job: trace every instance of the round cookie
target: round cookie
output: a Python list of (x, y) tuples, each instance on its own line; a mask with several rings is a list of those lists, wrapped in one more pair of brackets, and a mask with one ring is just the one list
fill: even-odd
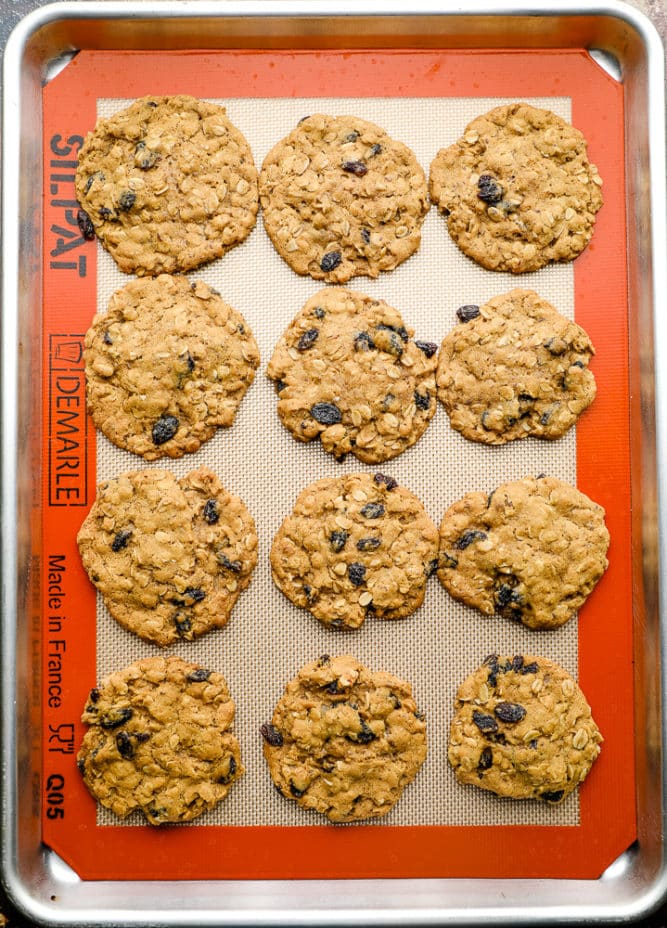
[(174, 458), (194, 452), (221, 427), (230, 427), (240, 404), (253, 379), (260, 360), (256, 342), (242, 315), (226, 304), (214, 290), (200, 280), (190, 283), (185, 277), (164, 275), (133, 280), (112, 295), (107, 312), (96, 315), (85, 337), (85, 365), (88, 407), (96, 426), (116, 445), (152, 461), (167, 455)]
[(226, 797), (232, 785), (243, 773), (238, 742), (232, 731), (235, 707), (222, 675), (175, 657), (148, 657), (109, 675), (90, 692), (82, 717), (88, 727), (77, 756), (77, 763), (87, 787), (99, 803), (122, 818), (139, 809), (151, 825), (190, 821), (215, 806)]
[(128, 472), (99, 484), (96, 499), (78, 534), (77, 542), (84, 567), (111, 614), (123, 627), (162, 647), (180, 640), (191, 640), (226, 624), (239, 594), (246, 588), (257, 561), (257, 539), (254, 522), (241, 499), (225, 490), (212, 472), (203, 467), (177, 480), (170, 472), (154, 469)]
[(96, 234), (122, 271), (140, 276), (187, 271), (217, 258), (246, 238), (255, 224), (258, 207), (257, 172), (248, 143), (240, 131), (229, 120), (223, 107), (185, 95), (143, 97), (109, 118), (99, 119), (93, 131), (88, 134), (80, 151), (75, 183), (76, 196), (83, 211), (78, 219), (86, 235)]
[(458, 311), (460, 323), (442, 342), (436, 378), (438, 399), (443, 403), (453, 427), (471, 441), (499, 445), (530, 435), (546, 439), (560, 438), (592, 402), (596, 394), (595, 379), (588, 366), (595, 349), (582, 327), (568, 320), (534, 291), (515, 289), (480, 306), (463, 306)]
[(506, 657), (491, 655), (458, 689), (450, 732), (448, 758), (459, 782), (474, 785), (502, 796), (517, 799), (539, 799), (552, 804), (559, 803), (584, 780), (600, 752), (599, 744), (603, 740), (584, 695), (572, 677), (559, 665), (542, 657), (517, 655)]
[(300, 493), (291, 515), (284, 520), (273, 541), (270, 556), (273, 580), (279, 588), (296, 606), (307, 609), (323, 624), (339, 628), (359, 628), (368, 614), (385, 619), (400, 619), (412, 614), (423, 602), (428, 578), (437, 566), (438, 533), (417, 497), (390, 477), (360, 473), (315, 481)]
[(411, 685), (386, 672), (372, 672), (350, 655), (332, 658), (327, 655), (303, 667), (286, 688), (274, 711), (271, 723), (261, 726), (264, 754), (274, 783), (283, 796), (296, 801), (302, 808), (318, 812), (334, 823), (358, 821), (387, 814), (416, 775), (426, 756), (426, 723), (413, 698)]
[(283, 424), (298, 440), (307, 442), (319, 437), (324, 450), (341, 460), (349, 453), (365, 463), (377, 463), (394, 458), (417, 441), (426, 429), (436, 410), (435, 392), (436, 344), (413, 340), (414, 330), (405, 327), (399, 313), (385, 302), (342, 288), (327, 288), (312, 296), (296, 316), (278, 343), (267, 369), (267, 376), (275, 381), (278, 398), (278, 413)]
[(405, 145), (390, 138), (382, 128), (353, 116), (335, 116), (317, 114), (302, 119), (289, 135), (275, 145), (265, 158), (260, 174), (259, 188), (265, 228), (278, 253), (299, 274), (333, 283), (343, 283), (358, 275), (377, 277), (381, 271), (392, 270), (414, 253), (420, 245), (421, 226), (429, 206), (427, 185), (424, 173), (411, 150)]
[(537, 270), (549, 263), (573, 260), (582, 252), (592, 237), (596, 214), (602, 205), (601, 180), (596, 167), (588, 162), (586, 141), (582, 133), (552, 112), (521, 103), (497, 107), (473, 120), (456, 143), (439, 151), (431, 165), (429, 180), (431, 200), (447, 218), (447, 226), (452, 239), (465, 254), (487, 269), (520, 273)]
[(552, 477), (540, 476), (502, 484), (489, 495), (479, 492), (468, 493), (447, 510), (441, 522), (438, 577), (450, 595), (487, 615), (497, 614), (516, 620), (533, 629), (549, 629), (562, 625), (575, 615), (606, 570), (609, 534), (605, 524), (603, 508), (572, 486)]

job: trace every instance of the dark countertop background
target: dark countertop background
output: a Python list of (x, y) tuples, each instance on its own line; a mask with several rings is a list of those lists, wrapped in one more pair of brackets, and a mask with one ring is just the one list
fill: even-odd
[[(9, 35), (16, 24), (29, 12), (46, 4), (37, 0), (0, 0), (0, 45), (3, 50)], [(649, 17), (661, 35), (664, 45), (667, 46), (667, 0), (625, 0)], [(15, 912), (0, 886), (0, 928), (33, 928), (22, 916)], [(667, 928), (667, 904), (650, 918), (637, 924), (639, 928)], [(559, 0), (553, 0), (555, 6)], [(0, 74), (0, 89), (2, 79)]]

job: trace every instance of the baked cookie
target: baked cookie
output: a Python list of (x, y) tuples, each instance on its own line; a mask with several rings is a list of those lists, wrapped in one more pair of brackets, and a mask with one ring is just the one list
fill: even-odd
[(588, 364), (595, 351), (590, 339), (580, 326), (568, 320), (534, 291), (514, 289), (479, 307), (468, 305), (458, 309), (460, 324), (442, 341), (437, 372), (437, 395), (447, 411), (452, 426), (470, 440), (498, 446), (530, 435), (547, 439), (557, 439), (563, 435), (596, 397), (596, 383)]
[(572, 677), (559, 665), (542, 657), (515, 655), (507, 658), (492, 655), (459, 686), (450, 733), (448, 758), (459, 782), (474, 785), (502, 796), (517, 799), (539, 799), (552, 804), (559, 803), (584, 780), (600, 752), (601, 736), (584, 695)]
[(439, 151), (430, 167), (430, 194), (432, 200), (446, 217), (449, 233), (456, 244), (465, 254), (487, 269), (520, 273), (537, 270), (549, 263), (573, 260), (582, 252), (592, 237), (596, 214), (602, 205), (601, 180), (596, 167), (588, 162), (586, 142), (581, 132), (550, 111), (519, 103), (497, 107), (472, 121), (456, 143)]
[(378, 463), (395, 457), (415, 443), (424, 432), (435, 412), (435, 394), (436, 344), (413, 340), (414, 330), (405, 327), (399, 313), (385, 302), (342, 288), (328, 288), (312, 296), (297, 315), (279, 341), (267, 369), (267, 376), (274, 380), (278, 397), (278, 413), (283, 424), (298, 440), (306, 442), (319, 437), (324, 449), (340, 460), (350, 453), (365, 463)]
[(426, 756), (426, 723), (413, 698), (411, 685), (386, 672), (371, 672), (352, 656), (330, 657), (326, 655), (303, 667), (286, 688), (274, 711), (271, 723), (261, 726), (264, 754), (274, 783), (283, 796), (296, 801), (304, 809), (317, 811), (332, 822), (350, 822), (385, 815), (397, 802), (406, 786), (414, 779)]
[(291, 133), (277, 144), (265, 158), (260, 174), (259, 188), (265, 228), (278, 253), (299, 274), (333, 283), (343, 283), (358, 275), (377, 277), (381, 271), (392, 270), (416, 251), (420, 244), (421, 226), (429, 206), (427, 185), (424, 173), (411, 150), (403, 144), (392, 139), (378, 126), (352, 116), (313, 115), (302, 119)]
[(190, 821), (215, 806), (226, 797), (232, 785), (243, 773), (238, 742), (232, 731), (235, 709), (223, 675), (175, 657), (148, 657), (106, 677), (90, 693), (82, 717), (88, 727), (77, 756), (77, 765), (90, 792), (104, 806), (122, 818), (139, 809), (151, 825)]
[(258, 207), (257, 171), (246, 139), (227, 117), (224, 107), (183, 95), (143, 97), (109, 118), (99, 119), (80, 150), (75, 183), (76, 196), (81, 207), (80, 226), (96, 234), (122, 271), (140, 276), (187, 271), (219, 257), (246, 238), (255, 224)]
[(242, 315), (225, 303), (218, 294), (202, 281), (190, 283), (185, 277), (163, 276), (133, 280), (112, 295), (107, 312), (96, 315), (85, 337), (85, 365), (88, 407), (96, 426), (116, 445), (152, 461), (167, 455), (174, 458), (194, 452), (221, 427), (230, 427), (240, 404), (253, 379), (260, 360), (256, 342)]
[(163, 647), (180, 640), (192, 640), (214, 628), (224, 627), (240, 593), (247, 587), (257, 560), (257, 539), (254, 522), (241, 499), (225, 490), (214, 473), (202, 467), (177, 480), (170, 472), (154, 469), (128, 472), (99, 484), (95, 501), (76, 538), (85, 570), (102, 596), (110, 613), (123, 627)]
[(282, 592), (297, 606), (307, 609), (323, 624), (335, 627), (358, 628), (369, 614), (385, 619), (400, 619), (413, 613), (423, 602), (427, 580), (437, 566), (438, 533), (419, 500), (408, 490), (398, 486), (393, 477), (361, 473), (319, 480), (305, 488), (297, 499), (292, 513), (283, 522), (274, 539), (270, 556), (273, 580)]
[(594, 588), (608, 566), (606, 554), (610, 540), (602, 508), (574, 487), (553, 477), (540, 476), (502, 484), (489, 495), (479, 492), (468, 493), (447, 510), (440, 525), (439, 579), (451, 595), (487, 615), (498, 614), (534, 629), (556, 628), (572, 618)]

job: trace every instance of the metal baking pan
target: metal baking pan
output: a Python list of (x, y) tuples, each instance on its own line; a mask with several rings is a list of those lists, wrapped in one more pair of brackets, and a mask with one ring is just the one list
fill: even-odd
[[(664, 779), (665, 621), (667, 598), (659, 580), (664, 573), (666, 416), (664, 372), (667, 323), (657, 301), (667, 290), (665, 208), (665, 139), (663, 49), (654, 28), (642, 15), (621, 3), (496, 4), (489, 2), (470, 13), (457, 4), (424, 0), (410, 7), (402, 2), (311, 0), (231, 0), (225, 2), (63, 3), (41, 8), (21, 22), (10, 38), (5, 57), (3, 129), (2, 324), (2, 875), (12, 902), (31, 919), (47, 925), (276, 925), (429, 924), (609, 922), (637, 919), (659, 905), (667, 894), (664, 835), (667, 798)], [(41, 88), (80, 50), (265, 49), (365, 48), (586, 49), (624, 88), (631, 416), (634, 422), (632, 452), (633, 627), (637, 726), (634, 757), (638, 840), (596, 880), (524, 879), (243, 880), (83, 881), (41, 840), (40, 704), (33, 678), (33, 650), (38, 640), (33, 622), (40, 589), (35, 557), (39, 541), (41, 396), (42, 136)]]

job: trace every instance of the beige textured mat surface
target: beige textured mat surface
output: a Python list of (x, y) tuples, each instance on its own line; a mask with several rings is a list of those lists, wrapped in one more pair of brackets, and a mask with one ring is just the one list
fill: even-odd
[[(433, 576), (422, 609), (406, 620), (392, 623), (370, 618), (356, 633), (328, 629), (284, 599), (271, 581), (268, 556), (273, 535), (303, 486), (321, 477), (369, 469), (352, 458), (339, 465), (316, 445), (297, 444), (280, 425), (275, 409), (275, 393), (264, 373), (276, 340), (306, 299), (321, 289), (321, 283), (295, 275), (272, 248), (260, 218), (247, 241), (220, 260), (190, 275), (205, 280), (246, 317), (260, 347), (261, 365), (231, 430), (221, 431), (194, 456), (148, 465), (97, 435), (97, 479), (146, 466), (167, 467), (179, 476), (202, 464), (214, 470), (228, 489), (242, 497), (256, 520), (260, 544), (259, 563), (250, 586), (241, 597), (226, 628), (193, 642), (176, 645), (171, 652), (223, 672), (237, 705), (236, 727), (247, 772), (222, 805), (198, 820), (198, 824), (265, 825), (321, 825), (320, 820), (277, 795), (262, 756), (259, 725), (268, 720), (284, 686), (302, 664), (324, 653), (353, 653), (373, 669), (386, 669), (412, 682), (416, 700), (427, 716), (430, 752), (423, 769), (384, 822), (395, 825), (578, 824), (577, 793), (558, 807), (508, 801), (456, 783), (446, 760), (448, 728), (457, 684), (491, 652), (543, 654), (577, 674), (577, 622), (549, 632), (533, 632), (498, 618), (487, 619), (451, 599)], [(515, 286), (535, 289), (567, 317), (574, 317), (573, 265), (554, 266), (519, 278), (480, 269), (461, 254), (448, 237), (444, 220), (432, 208), (425, 220), (421, 248), (409, 261), (375, 281), (357, 277), (347, 286), (382, 298), (398, 309), (420, 339), (439, 343), (456, 322), (455, 309), (465, 303), (480, 303)], [(497, 449), (470, 443), (452, 430), (441, 406), (425, 434), (411, 450), (379, 468), (418, 494), (436, 525), (449, 504), (469, 490), (490, 490), (500, 482), (542, 472), (576, 482), (576, 438), (574, 432), (554, 444), (528, 439)], [(258, 169), (267, 151), (304, 116), (317, 112), (352, 114), (377, 123), (413, 149), (426, 173), (437, 149), (456, 140), (469, 120), (508, 99), (324, 99), (218, 99), (249, 141)], [(98, 676), (159, 650), (116, 625), (98, 598)], [(103, 311), (112, 292), (129, 280), (98, 245), (98, 309)], [(570, 102), (564, 98), (525, 98), (570, 119)], [(98, 113), (106, 116), (125, 106), (128, 101), (99, 100)], [(99, 809), (99, 824), (119, 824), (112, 814)], [(138, 816), (127, 824), (142, 824)]]

